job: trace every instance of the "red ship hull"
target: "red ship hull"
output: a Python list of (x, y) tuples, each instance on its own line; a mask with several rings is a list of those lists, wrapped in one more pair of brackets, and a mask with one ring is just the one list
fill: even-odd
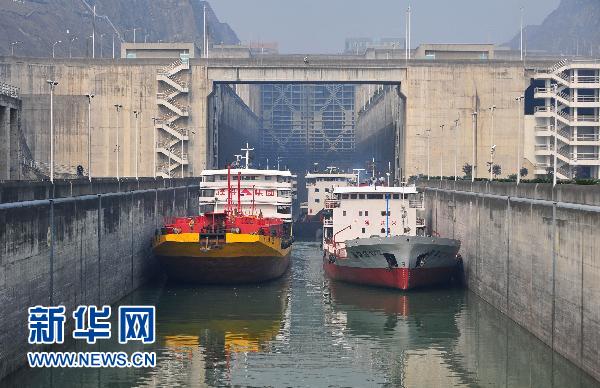
[(341, 266), (325, 261), (323, 265), (326, 274), (332, 279), (350, 283), (407, 290), (420, 287), (431, 286), (450, 282), (454, 274), (454, 269), (446, 267), (430, 268), (394, 268), (390, 269), (386, 268), (362, 268)]

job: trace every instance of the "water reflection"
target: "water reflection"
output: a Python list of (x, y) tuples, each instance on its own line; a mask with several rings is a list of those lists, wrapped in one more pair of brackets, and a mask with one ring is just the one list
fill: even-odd
[(292, 386), (296, 387), (353, 386), (445, 387), (449, 386), (530, 387), (579, 387), (598, 386), (595, 381), (475, 295), (462, 289), (446, 288), (406, 292), (355, 286), (330, 281), (323, 276), (319, 245), (299, 243), (294, 248), (291, 271), (283, 279), (262, 285), (235, 287), (195, 287), (158, 283), (142, 288), (117, 304), (155, 304), (157, 308), (157, 343), (150, 345), (128, 344), (124, 346), (112, 341), (103, 341), (94, 346), (72, 344), (56, 350), (91, 351), (156, 351), (158, 367), (151, 369), (109, 369), (33, 370), (25, 368), (0, 383), (1, 387), (54, 386), (115, 387), (144, 386)]

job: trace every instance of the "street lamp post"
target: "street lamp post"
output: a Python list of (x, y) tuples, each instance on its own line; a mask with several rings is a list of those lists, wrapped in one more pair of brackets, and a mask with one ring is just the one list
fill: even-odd
[(55, 47), (58, 43), (62, 43), (62, 41), (61, 40), (57, 40), (59, 41), (54, 42), (52, 46), (52, 57), (55, 58)]
[(495, 149), (494, 138), (494, 114), (496, 107), (497, 106), (493, 105), (489, 108), (491, 112), (491, 136), (490, 157), (490, 181), (494, 180), (493, 179), (493, 166)]
[(443, 132), (445, 125), (446, 124), (441, 124), (443, 125), (440, 125), (441, 130), (440, 147), (440, 181), (443, 180), (443, 136)]
[(524, 99), (523, 94), (515, 99), (518, 105), (518, 124), (517, 147), (517, 186), (520, 182), (521, 178), (521, 152), (522, 130), (521, 121), (524, 120), (521, 113), (521, 106)]
[(471, 181), (474, 182), (476, 174), (476, 167), (477, 159), (476, 161), (477, 131), (477, 118), (478, 112), (473, 110), (472, 115), (473, 132), (472, 135), (472, 156), (471, 177)]
[(457, 142), (458, 134), (459, 123), (460, 119), (458, 118), (454, 121), (455, 125), (455, 144), (454, 163), (454, 180), (457, 181), (457, 164), (458, 146), (458, 140)]
[(119, 131), (119, 114), (120, 110), (123, 106), (119, 104), (113, 104), (116, 109), (116, 151), (117, 155), (116, 160), (116, 176), (119, 181), (120, 177), (120, 174), (119, 170), (120, 170), (119, 166), (120, 162), (120, 158)]
[(23, 44), (22, 43), (21, 41), (10, 42), (11, 48), (11, 56), (14, 56), (14, 46), (19, 44)]
[(138, 157), (139, 151), (138, 153), (139, 133), (139, 122), (138, 117), (140, 112), (136, 110), (133, 111), (133, 112), (135, 116), (135, 178), (139, 180), (138, 167)]
[(105, 34), (106, 36), (106, 33), (101, 33), (100, 35), (99, 33), (100, 41), (100, 57), (103, 58), (103, 38)]
[(91, 183), (92, 176), (91, 161), (91, 104), (93, 97), (94, 99), (94, 94), (92, 93), (90, 93), (85, 95), (88, 99), (88, 148), (88, 176)]
[(46, 80), (50, 88), (50, 180), (53, 184), (54, 180), (54, 135), (53, 114), (53, 93), (55, 88), (58, 84), (58, 82), (53, 80)]
[(69, 48), (69, 58), (72, 58), (72, 45), (75, 40), (77, 40), (77, 37), (72, 37), (71, 39), (70, 37)]
[(156, 145), (157, 147), (156, 130), (156, 121), (159, 119), (155, 117), (152, 117), (153, 123), (153, 170), (154, 170), (153, 174), (154, 178), (156, 178), (157, 164), (156, 166), (157, 161), (156, 154), (157, 154)]
[(558, 118), (557, 120), (558, 114), (558, 84), (554, 84), (553, 88), (554, 92), (554, 141), (553, 164), (553, 187), (555, 187), (557, 182), (557, 164), (558, 140), (557, 136), (558, 132)]

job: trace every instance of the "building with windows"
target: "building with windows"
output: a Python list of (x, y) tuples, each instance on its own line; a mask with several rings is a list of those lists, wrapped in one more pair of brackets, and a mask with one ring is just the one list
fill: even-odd
[(600, 63), (588, 61), (570, 61), (564, 60), (549, 69), (537, 72), (534, 80), (540, 86), (534, 89), (534, 98), (543, 103), (535, 107), (534, 115), (535, 121), (535, 175), (548, 175), (552, 170), (556, 159), (557, 179), (590, 178), (600, 179), (600, 160), (599, 156), (600, 138)]

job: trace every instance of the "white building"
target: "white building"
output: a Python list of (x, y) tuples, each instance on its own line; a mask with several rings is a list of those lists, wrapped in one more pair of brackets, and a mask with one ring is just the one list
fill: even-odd
[(355, 183), (357, 177), (353, 174), (347, 173), (324, 172), (320, 173), (308, 173), (305, 177), (306, 185), (308, 193), (306, 208), (307, 214), (310, 216), (315, 215), (324, 208), (325, 200), (332, 197), (333, 190), (337, 187), (344, 187), (349, 186)]
[(546, 85), (535, 89), (534, 97), (545, 102), (543, 106), (537, 106), (534, 113), (535, 121), (535, 175), (544, 175), (553, 167), (556, 154), (557, 179), (588, 178), (600, 179), (600, 160), (599, 156), (600, 138), (600, 62), (570, 61), (564, 60), (550, 69), (537, 73), (534, 79), (543, 81)]
[[(292, 174), (288, 171), (254, 169), (250, 168), (236, 168), (230, 170), (230, 178), (231, 199), (234, 209), (237, 209), (238, 197), (243, 214), (256, 215), (262, 214), (263, 217), (276, 217), (291, 222), (292, 218), (293, 179)], [(201, 174), (200, 211), (224, 211), (228, 201), (228, 169), (204, 170)], [(238, 176), (240, 177), (239, 184), (240, 189), (238, 194)]]

